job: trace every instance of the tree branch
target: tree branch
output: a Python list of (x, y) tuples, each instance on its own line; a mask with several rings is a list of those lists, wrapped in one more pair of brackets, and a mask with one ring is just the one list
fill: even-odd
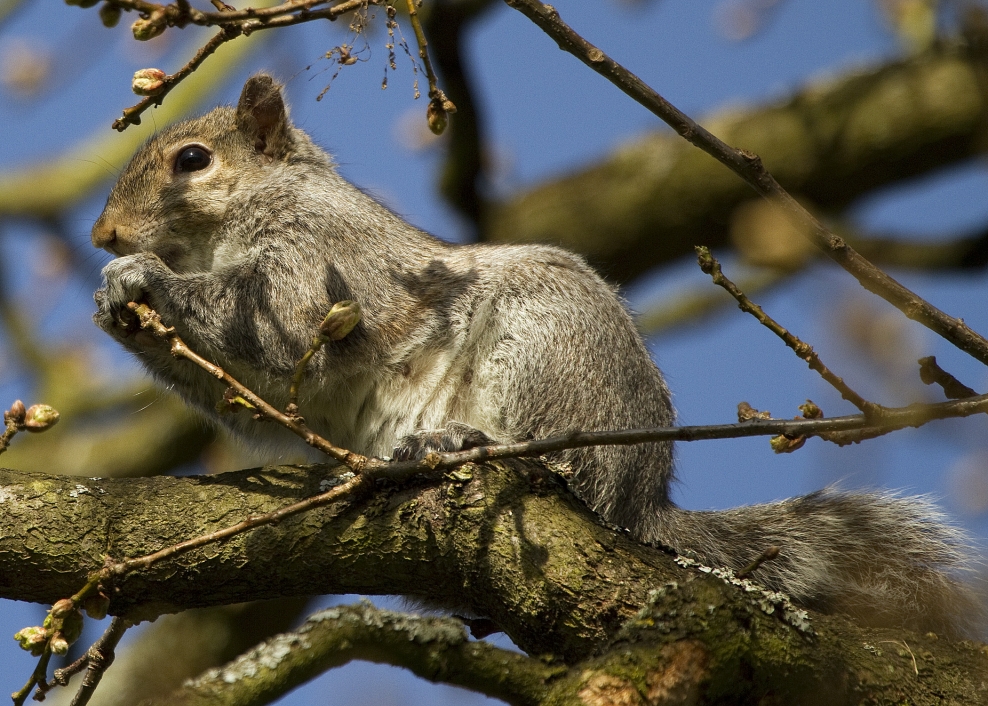
[[(385, 487), (358, 506), (318, 510), (161, 563), (124, 579), (112, 597), (110, 611), (135, 620), (190, 606), (221, 604), (280, 595), (322, 593), (396, 593), (426, 598), (435, 603), (467, 607), (494, 620), (526, 653), (558, 655), (570, 669), (548, 684), (539, 703), (577, 703), (602, 690), (626, 690), (644, 700), (662, 684), (677, 683), (694, 690), (699, 700), (746, 704), (769, 692), (785, 703), (805, 703), (811, 696), (837, 706), (899, 700), (980, 703), (988, 676), (988, 654), (973, 643), (858, 628), (839, 617), (811, 614), (814, 637), (778, 618), (780, 610), (755, 587), (749, 590), (709, 574), (677, 566), (671, 557), (601, 525), (540, 464), (519, 461), (461, 469), (457, 480), (426, 488)], [(254, 512), (261, 512), (317, 492), (327, 477), (321, 468), (272, 467), (217, 476), (123, 480), (72, 479), (0, 470), (0, 596), (47, 602), (71, 593), (106, 554), (135, 556)], [(875, 647), (884, 639), (906, 639), (917, 657), (920, 675), (914, 675), (910, 659)], [(457, 679), (469, 678), (469, 667)]]
[[(835, 213), (876, 189), (949, 167), (984, 152), (988, 104), (985, 87), (985, 54), (975, 46), (956, 43), (937, 46), (929, 52), (809, 84), (785, 100), (708, 116), (705, 121), (727, 143), (740, 145), (760, 155), (780, 183), (824, 213)], [(752, 190), (709, 156), (664, 130), (625, 144), (611, 156), (581, 170), (539, 184), (488, 210), (487, 236), (493, 241), (552, 242), (582, 253), (616, 281), (625, 282), (655, 266), (692, 255), (694, 246), (731, 247), (730, 226), (735, 208), (753, 198)]]
[(430, 681), (464, 687), (511, 704), (537, 704), (546, 690), (546, 683), (567, 670), (562, 666), (548, 666), (541, 661), (482, 642), (468, 641), (462, 622), (452, 618), (428, 617), (377, 609), (366, 601), (356, 605), (335, 607), (317, 612), (296, 630), (278, 635), (260, 644), (224, 667), (208, 671), (167, 697), (151, 700), (146, 706), (237, 704), (248, 702), (231, 696), (231, 684), (236, 684), (235, 692), (251, 699), (250, 703), (270, 703), (290, 690), (328, 670), (355, 660), (363, 660), (403, 667)]

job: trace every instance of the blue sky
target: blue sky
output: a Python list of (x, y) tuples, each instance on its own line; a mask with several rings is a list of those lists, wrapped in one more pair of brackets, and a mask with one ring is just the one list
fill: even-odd
[[(783, 1), (760, 33), (742, 44), (726, 40), (717, 30), (718, 1), (665, 0), (583, 3), (561, 0), (556, 7), (571, 25), (695, 118), (722, 107), (759, 103), (785, 94), (814, 78), (873, 63), (900, 51), (872, 3), (863, 0)], [(318, 57), (344, 39), (345, 21), (295, 28), (272, 37), (210, 102), (235, 102), (242, 79), (258, 68), (270, 70), (286, 82), (295, 120), (336, 156), (344, 174), (420, 226), (446, 239), (462, 239), (464, 230), (435, 194), (436, 151), (409, 149), (409, 136), (424, 125), (425, 100), (413, 101), (409, 64), (403, 55), (386, 91), (379, 89), (386, 56), (382, 34), (372, 35), (367, 59), (343, 70), (321, 103), (314, 100), (335, 68)], [(503, 194), (591, 161), (637, 135), (660, 127), (658, 120), (564, 52), (519, 13), (498, 5), (470, 36), (469, 57), (499, 168), (497, 187)], [(979, 541), (988, 536), (985, 515), (964, 509), (964, 482), (976, 482), (985, 455), (984, 418), (938, 423), (842, 450), (813, 440), (797, 454), (774, 456), (765, 439), (680, 444), (676, 500), (690, 508), (715, 508), (782, 498), (839, 482), (845, 487), (885, 487), (935, 495)], [(18, 38), (54, 57), (53, 90), (33, 102), (0, 92), (0, 170), (55, 155), (98, 131), (111, 137), (109, 123), (130, 103), (129, 76), (149, 64), (174, 72), (192, 34), (166, 33), (173, 41), (152, 47), (133, 43), (124, 25), (109, 31), (99, 25), (95, 11), (39, 2), (23, 10), (2, 29), (0, 51)], [(767, 331), (731, 307), (717, 316), (648, 341), (670, 382), (683, 424), (731, 422), (738, 400), (786, 417), (809, 396), (832, 415), (853, 411)], [(979, 161), (877, 194), (855, 208), (853, 218), (863, 226), (920, 238), (988, 223), (988, 169)], [(827, 363), (864, 391), (875, 391), (881, 374), (856, 358), (832, 332), (841, 324), (834, 313), (863, 301), (851, 277), (824, 263), (803, 274), (799, 287), (780, 288), (758, 298), (767, 311), (814, 345)], [(331, 673), (282, 700), (285, 704), (364, 703), (459, 703), (461, 691), (429, 685), (390, 668), (356, 665)], [(984, 274), (938, 277), (912, 273), (894, 275), (945, 310), (985, 333)], [(109, 256), (97, 255), (42, 317), (49, 336), (70, 327), (91, 340), (102, 340), (87, 321), (99, 267)], [(988, 389), (986, 369), (915, 325), (905, 324), (905, 337), (974, 388)], [(680, 286), (705, 286), (705, 277), (689, 263), (628, 288), (631, 304), (640, 310)], [(2, 236), (9, 258), (28, 261), (39, 256), (39, 225), (19, 221)], [(21, 686), (32, 664), (11, 642), (1, 643), (0, 693)], [(105, 190), (78, 206), (68, 221), (74, 244), (87, 255), (88, 230), (101, 208)], [(0, 601), (0, 636), (37, 621), (38, 608)], [(10, 374), (0, 378), (0, 401), (30, 395), (30, 381)], [(31, 267), (12, 274), (22, 290), (30, 283)], [(875, 300), (875, 317), (898, 316)], [(123, 356), (107, 349), (114, 366), (130, 365)], [(149, 115), (141, 129), (152, 130), (156, 121)]]

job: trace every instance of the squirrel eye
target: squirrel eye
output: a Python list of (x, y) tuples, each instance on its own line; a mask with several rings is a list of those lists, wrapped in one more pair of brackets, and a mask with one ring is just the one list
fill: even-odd
[(192, 172), (201, 170), (209, 166), (211, 162), (211, 154), (205, 149), (198, 146), (191, 146), (182, 150), (176, 159), (175, 168), (176, 172)]

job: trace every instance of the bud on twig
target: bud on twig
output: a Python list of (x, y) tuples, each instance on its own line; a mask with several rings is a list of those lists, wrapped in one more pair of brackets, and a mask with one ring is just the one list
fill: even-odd
[(50, 641), (50, 649), (53, 654), (60, 655), (65, 655), (68, 651), (70, 644), (63, 634), (57, 631)]
[(101, 592), (94, 595), (90, 596), (83, 600), (82, 607), (90, 617), (95, 620), (101, 620), (106, 617), (110, 603), (110, 599)]
[(347, 336), (356, 326), (361, 318), (361, 309), (359, 304), (352, 300), (344, 300), (334, 304), (330, 311), (320, 325), (319, 330), (323, 336), (332, 341), (340, 340)]
[(132, 31), (134, 38), (140, 41), (146, 41), (155, 38), (164, 32), (165, 28), (165, 15), (163, 10), (155, 10), (145, 19), (139, 19), (132, 24)]
[(23, 423), (26, 412), (24, 404), (21, 400), (16, 400), (8, 411), (4, 412), (4, 422), (8, 425), (12, 423), (19, 426)]
[(132, 80), (132, 90), (136, 95), (151, 96), (156, 95), (164, 89), (164, 80), (167, 75), (162, 70), (154, 68), (147, 68), (136, 71)]
[(24, 428), (28, 431), (38, 433), (45, 431), (55, 425), (59, 420), (60, 416), (58, 411), (49, 405), (43, 404), (36, 404), (27, 409), (24, 422)]
[(122, 12), (119, 6), (113, 5), (109, 3), (104, 3), (99, 10), (99, 15), (104, 26), (108, 28), (113, 28), (118, 24)]
[(441, 135), (445, 130), (448, 124), (448, 113), (444, 108), (441, 102), (437, 101), (430, 101), (427, 108), (427, 122), (430, 130), (437, 135)]
[(45, 628), (38, 626), (31, 627), (27, 627), (15, 633), (14, 638), (22, 649), (28, 651), (34, 656), (41, 656), (48, 639), (48, 632)]

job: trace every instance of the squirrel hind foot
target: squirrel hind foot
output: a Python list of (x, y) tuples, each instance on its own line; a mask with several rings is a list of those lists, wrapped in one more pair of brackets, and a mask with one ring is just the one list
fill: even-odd
[(444, 428), (432, 430), (424, 430), (402, 437), (398, 442), (392, 454), (393, 458), (398, 461), (413, 460), (420, 460), (432, 452), (446, 453), (466, 450), (495, 443), (493, 439), (483, 432), (466, 424), (458, 422), (448, 422)]

